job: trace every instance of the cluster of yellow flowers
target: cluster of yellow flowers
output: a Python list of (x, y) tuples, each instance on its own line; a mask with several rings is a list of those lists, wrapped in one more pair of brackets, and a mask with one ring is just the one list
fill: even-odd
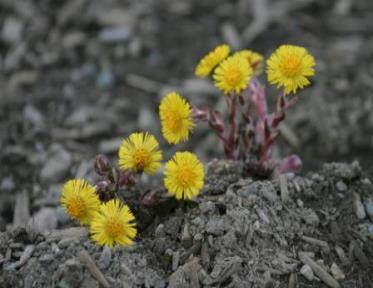
[[(61, 203), (71, 218), (78, 221), (83, 225), (89, 225), (92, 237), (98, 244), (112, 247), (116, 244), (131, 245), (137, 233), (134, 216), (127, 205), (122, 204), (117, 198), (101, 204), (95, 187), (83, 179), (75, 179), (69, 181), (64, 185), (61, 198)], [(164, 185), (168, 192), (178, 200), (186, 199), (187, 200), (197, 196), (204, 185), (204, 167), (196, 155), (190, 152), (176, 152), (172, 159), (165, 163), (164, 172)], [(131, 134), (128, 138), (123, 140), (118, 152), (118, 165), (120, 170), (140, 174), (145, 173), (153, 176), (162, 165), (162, 153), (155, 137), (149, 133), (137, 132)], [(195, 125), (191, 118), (191, 107), (178, 93), (172, 92), (164, 97), (160, 105), (159, 110), (163, 134), (167, 142), (171, 144), (176, 144), (189, 138), (189, 133)]]
[(62, 205), (65, 209), (72, 219), (79, 221), (82, 225), (90, 225), (92, 237), (98, 244), (105, 245), (111, 248), (117, 243), (125, 245), (133, 244), (133, 240), (137, 233), (135, 225), (135, 218), (127, 206), (121, 204), (116, 198), (105, 203), (101, 203), (96, 192), (96, 188), (83, 179), (69, 180), (64, 186), (61, 201)]
[[(215, 82), (215, 86), (226, 94), (238, 93), (247, 88), (249, 82), (253, 75), (257, 75), (261, 73), (263, 68), (263, 56), (251, 50), (246, 50), (238, 51), (229, 57), (230, 49), (228, 45), (223, 44), (219, 46), (202, 58), (195, 71), (196, 76), (201, 77), (205, 77), (209, 75), (213, 72), (212, 76)], [(271, 55), (267, 61), (267, 76), (269, 83), (278, 85), (278, 87), (284, 87), (284, 94), (294, 93), (299, 89), (303, 88), (311, 83), (307, 77), (314, 76), (314, 71), (315, 61), (305, 48), (292, 45), (282, 45)]]

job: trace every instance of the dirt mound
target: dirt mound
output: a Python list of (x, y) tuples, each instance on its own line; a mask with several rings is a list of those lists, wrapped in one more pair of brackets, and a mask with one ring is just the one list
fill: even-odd
[(57, 230), (41, 235), (27, 229), (20, 228), (0, 234), (0, 287), (98, 287), (99, 283), (104, 287), (370, 287), (373, 280), (368, 272), (372, 271), (373, 247), (373, 186), (369, 179), (365, 179), (358, 164), (326, 164), (321, 172), (304, 177), (288, 175), (272, 181), (256, 181), (248, 177), (241, 177), (242, 166), (234, 162), (221, 161), (210, 163), (206, 188), (202, 197), (193, 202), (181, 203), (168, 215), (154, 217), (154, 221), (141, 233), (136, 244), (130, 248), (117, 248), (111, 250), (99, 247), (92, 243), (85, 228), (76, 227)]

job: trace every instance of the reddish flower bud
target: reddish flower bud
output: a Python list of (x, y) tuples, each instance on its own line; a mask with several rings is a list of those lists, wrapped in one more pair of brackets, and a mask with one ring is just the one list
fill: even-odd
[(114, 188), (112, 184), (107, 181), (104, 180), (97, 183), (96, 184), (96, 192), (98, 195), (101, 202), (106, 202), (114, 198), (115, 196)]
[(96, 156), (94, 164), (94, 168), (97, 174), (101, 176), (103, 176), (107, 175), (111, 172), (112, 168), (109, 159), (105, 156), (101, 154), (100, 154)]
[(299, 157), (299, 156), (293, 154), (283, 159), (279, 165), (279, 171), (280, 173), (295, 172), (299, 171), (302, 165), (302, 161)]

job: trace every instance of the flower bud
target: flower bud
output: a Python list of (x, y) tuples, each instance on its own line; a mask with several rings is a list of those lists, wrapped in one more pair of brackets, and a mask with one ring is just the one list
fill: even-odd
[(101, 176), (103, 176), (107, 175), (111, 172), (112, 168), (109, 159), (105, 156), (101, 154), (100, 154), (96, 156), (94, 164), (94, 168), (97, 174)]
[(114, 198), (115, 196), (114, 190), (112, 184), (107, 181), (104, 180), (97, 183), (96, 184), (96, 192), (101, 202), (106, 202)]

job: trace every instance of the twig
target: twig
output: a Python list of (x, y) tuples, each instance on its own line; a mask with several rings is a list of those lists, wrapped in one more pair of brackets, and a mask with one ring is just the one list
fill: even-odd
[(280, 187), (281, 193), (281, 198), (282, 202), (288, 202), (289, 200), (289, 193), (287, 179), (286, 175), (283, 175), (283, 174), (279, 176)]
[(111, 286), (110, 285), (107, 281), (102, 273), (94, 262), (93, 260), (86, 250), (81, 250), (83, 251), (79, 252), (78, 257), (81, 263), (85, 265), (90, 272), (96, 279), (100, 284), (106, 288), (108, 288)]
[(138, 89), (151, 93), (158, 93), (164, 85), (158, 82), (140, 75), (132, 74), (128, 74), (125, 78), (126, 83), (131, 86)]

